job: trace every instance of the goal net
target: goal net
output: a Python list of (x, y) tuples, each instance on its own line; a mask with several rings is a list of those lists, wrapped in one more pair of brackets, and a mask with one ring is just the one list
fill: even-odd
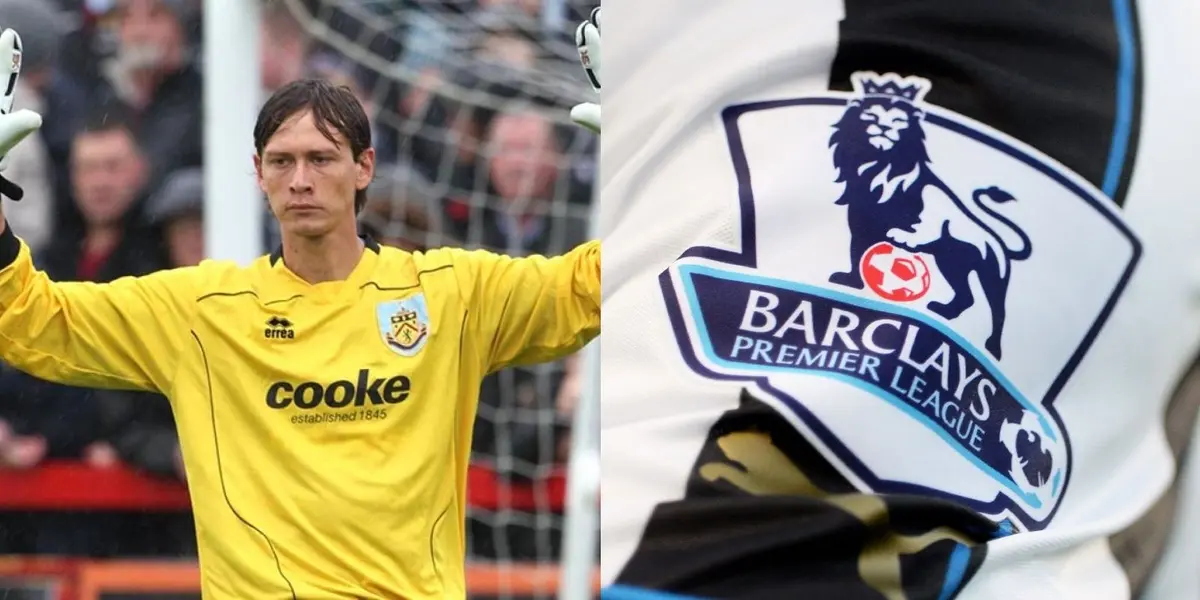
[[(560, 254), (588, 238), (598, 139), (568, 122), (570, 106), (596, 98), (579, 69), (573, 38), (575, 28), (598, 0), (267, 0), (262, 11), (263, 77), (268, 92), (294, 78), (313, 75), (345, 83), (357, 93), (371, 115), (379, 166), (362, 219), (362, 228), (383, 243), (414, 249), (453, 246), (484, 248), (511, 255)], [(468, 516), (469, 585), (472, 598), (551, 598), (562, 549), (565, 518), (565, 474), (575, 385), (568, 362), (501, 371), (484, 382), (474, 440)]]

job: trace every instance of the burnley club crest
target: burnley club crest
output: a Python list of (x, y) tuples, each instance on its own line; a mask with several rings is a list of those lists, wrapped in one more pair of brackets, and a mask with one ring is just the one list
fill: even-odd
[(429, 333), (429, 320), (427, 307), (423, 293), (401, 300), (382, 302), (377, 307), (377, 319), (381, 335), (385, 344), (393, 351), (403, 356), (413, 356), (421, 350), (427, 341)]

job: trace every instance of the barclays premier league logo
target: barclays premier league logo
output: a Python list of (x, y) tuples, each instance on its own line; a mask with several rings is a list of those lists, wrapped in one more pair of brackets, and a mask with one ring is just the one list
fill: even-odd
[(1050, 159), (989, 127), (924, 102), (931, 84), (922, 78), (856, 73), (853, 92), (735, 106), (723, 114), (740, 196), (742, 236), (740, 249), (697, 247), (688, 251), (660, 278), (684, 357), (693, 369), (707, 378), (744, 381), (753, 393), (776, 407), (857, 486), (876, 491), (933, 494), (961, 501), (1012, 530), (1038, 530), (1049, 524), (1068, 486), (1071, 466), (1069, 431), (1053, 405), (1103, 324), (1135, 266), (1141, 247), (1101, 192)]

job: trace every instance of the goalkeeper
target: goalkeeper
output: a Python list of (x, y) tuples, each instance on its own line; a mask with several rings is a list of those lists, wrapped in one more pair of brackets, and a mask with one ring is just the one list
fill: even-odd
[[(264, 104), (254, 130), (256, 175), (282, 231), (282, 247), (245, 268), (222, 261), (103, 284), (52, 282), (32, 264), (28, 247), (4, 224), (0, 224), (0, 359), (37, 377), (70, 385), (154, 391), (168, 396), (175, 412), (196, 520), (203, 596), (209, 599), (380, 598), (435, 599), (464, 598), (466, 477), (478, 391), (483, 375), (510, 365), (548, 361), (573, 353), (600, 332), (600, 248), (588, 242), (560, 258), (515, 258), (451, 248), (416, 254), (383, 247), (357, 235), (356, 218), (376, 166), (367, 116), (350, 91), (311, 79), (284, 86)], [(41, 126), (39, 114), (11, 110), (21, 57), (18, 34), (8, 29), (0, 37), (0, 72), (9, 83), (0, 104), (0, 155)], [(15, 200), (22, 194), (16, 184), (0, 178), (0, 192)]]

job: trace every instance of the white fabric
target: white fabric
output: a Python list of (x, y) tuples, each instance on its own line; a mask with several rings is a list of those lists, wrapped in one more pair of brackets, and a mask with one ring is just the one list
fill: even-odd
[[(1200, 202), (1196, 202), (1190, 175), (1200, 161), (1193, 128), (1185, 125), (1200, 102), (1200, 87), (1176, 85), (1180, 74), (1193, 72), (1199, 51), (1190, 24), (1200, 22), (1200, 10), (1192, 2), (1142, 3), (1139, 15), (1146, 61), (1136, 171), (1122, 210), (1098, 189), (1031, 147), (936, 106), (921, 104), (932, 169), (968, 207), (925, 187), (923, 220), (935, 227), (895, 235), (897, 247), (937, 237), (945, 226), (953, 237), (980, 250), (1014, 257), (993, 268), (1010, 275), (1000, 358), (985, 343), (993, 329), (988, 299), (977, 274), (970, 281), (977, 302), (955, 319), (936, 315), (927, 304), (955, 296), (934, 254), (916, 252), (931, 278), (918, 301), (890, 301), (868, 287), (858, 291), (829, 283), (829, 275), (848, 268), (847, 207), (835, 203), (843, 189), (829, 144), (833, 124), (863, 94), (834, 94), (826, 91), (838, 39), (839, 4), (813, 0), (607, 2), (601, 236), (605, 245), (602, 391), (602, 575), (610, 584), (632, 553), (655, 504), (678, 498), (711, 424), (735, 404), (740, 387), (778, 408), (848, 479), (866, 491), (872, 485), (844, 459), (850, 453), (883, 480), (926, 486), (976, 505), (1002, 499), (993, 512), (981, 511), (1024, 532), (993, 543), (979, 572), (960, 597), (1024, 600), (1129, 598), (1129, 585), (1105, 538), (1136, 520), (1165, 491), (1175, 472), (1161, 424), (1168, 395), (1200, 346)], [(755, 266), (732, 266), (726, 260), (679, 256), (700, 246), (745, 253), (739, 193), (753, 193)], [(997, 186), (1017, 199), (991, 205), (1033, 243), (1029, 257), (1020, 258), (1021, 235), (980, 209), (971, 191)], [(814, 97), (822, 102), (749, 111), (736, 120), (737, 142), (732, 142), (720, 112), (729, 105)], [(858, 345), (851, 361), (802, 373), (778, 364), (815, 359), (817, 349)], [(1017, 461), (1031, 458), (1021, 440), (1038, 433), (1051, 480), (1034, 482)], [(813, 298), (813, 311), (842, 306), (841, 334), (827, 322), (797, 310), (799, 297)], [(1156, 587), (1151, 600), (1188, 600), (1194, 576)], [(899, 172), (881, 178), (877, 189), (900, 195), (924, 180)], [(892, 329), (916, 346), (903, 349), (863, 332)], [(944, 360), (915, 348), (929, 340), (947, 339)], [(735, 145), (744, 153), (751, 177), (738, 186)], [(789, 340), (805, 339), (799, 326), (813, 329), (805, 360)], [(1050, 408), (1041, 402), (1062, 372), (1067, 379)], [(949, 421), (967, 433), (962, 440), (936, 423)], [(769, 376), (770, 387), (746, 384), (751, 375)], [(745, 290), (785, 289), (773, 298)], [(983, 460), (1009, 452), (1012, 464)], [(1109, 299), (1117, 298), (1108, 320), (1101, 318)], [(721, 326), (743, 336), (718, 339)], [(731, 360), (731, 344), (748, 344)], [(1127, 266), (1141, 256), (1123, 288)], [(917, 371), (925, 369), (921, 385), (912, 384)], [(833, 435), (817, 436), (814, 422)]]

